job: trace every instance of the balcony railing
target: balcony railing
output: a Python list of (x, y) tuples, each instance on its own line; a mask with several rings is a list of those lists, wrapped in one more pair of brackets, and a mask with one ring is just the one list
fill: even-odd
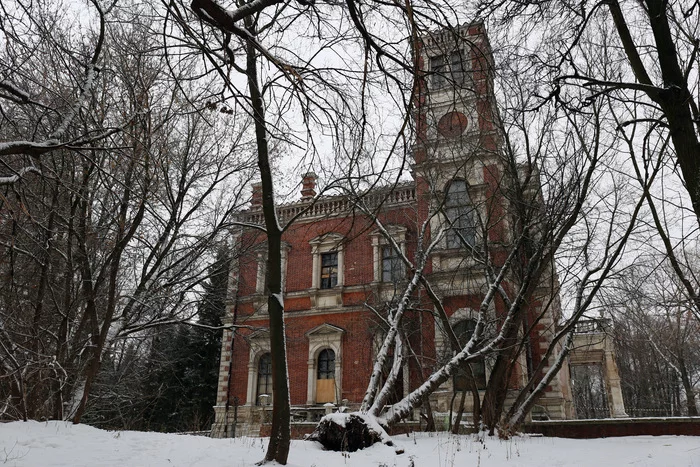
[[(279, 206), (278, 213), (280, 220), (285, 221), (298, 216), (303, 219), (327, 217), (347, 212), (355, 206), (347, 196), (334, 196), (321, 199), (312, 204), (308, 201)], [(416, 198), (416, 192), (414, 183), (410, 182), (397, 186), (392, 190), (380, 189), (367, 193), (362, 199), (365, 206), (369, 209), (375, 209), (381, 205), (392, 206), (414, 202)], [(255, 225), (262, 225), (264, 221), (262, 211), (258, 210), (242, 213), (242, 222)]]
[(598, 318), (596, 319), (583, 319), (578, 321), (575, 327), (575, 334), (584, 334), (605, 333), (611, 330), (611, 320), (604, 318)]

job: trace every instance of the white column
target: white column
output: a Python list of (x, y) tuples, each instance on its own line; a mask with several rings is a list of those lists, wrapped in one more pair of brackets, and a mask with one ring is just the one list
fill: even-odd
[(256, 370), (255, 366), (252, 361), (248, 366), (248, 383), (247, 392), (246, 405), (255, 406), (256, 388)]
[(320, 287), (320, 257), (319, 253), (318, 246), (314, 245), (312, 248), (312, 288), (317, 289)]
[(341, 248), (339, 248), (337, 253), (338, 265), (338, 286), (343, 286), (344, 284), (344, 250), (341, 246)]
[(607, 383), (608, 395), (608, 403), (610, 411), (610, 416), (614, 418), (628, 418), (629, 416), (626, 412), (623, 399), (620, 378), (616, 363), (615, 362), (613, 353), (610, 351), (606, 351), (604, 364), (605, 378)]
[(307, 371), (307, 405), (313, 405), (315, 402), (315, 362), (313, 359), (309, 359), (307, 363), (308, 370)]

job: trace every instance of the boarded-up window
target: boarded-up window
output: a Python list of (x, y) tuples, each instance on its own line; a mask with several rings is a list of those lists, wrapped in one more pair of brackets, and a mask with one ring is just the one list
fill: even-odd
[(335, 402), (335, 352), (331, 349), (323, 349), (318, 356), (317, 369), (316, 403)]

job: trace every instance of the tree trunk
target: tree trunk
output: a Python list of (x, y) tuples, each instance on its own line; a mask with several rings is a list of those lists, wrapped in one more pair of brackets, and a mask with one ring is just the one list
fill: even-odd
[[(269, 292), (268, 306), (273, 387), (273, 405), (271, 435), (264, 461), (275, 461), (283, 465), (287, 463), (291, 437), (289, 387), (285, 340), (284, 309), (281, 288), (281, 241), (282, 231), (277, 219), (271, 170), (269, 163), (269, 154), (264, 105), (258, 82), (256, 52), (253, 41), (248, 40), (246, 46), (247, 66), (246, 70), (254, 120), (258, 157), (258, 165), (261, 177), (263, 196), (262, 203), (268, 244), (267, 279)], [(246, 18), (246, 28), (254, 38), (255, 30), (251, 18)]]
[(466, 396), (467, 391), (463, 390), (461, 393), (460, 400), (456, 416), (453, 423), (451, 420), (452, 426), (452, 430), (451, 430), (454, 435), (459, 434), (459, 430), (461, 423), (465, 406)]
[(685, 363), (681, 360), (679, 363), (681, 380), (686, 396), (686, 403), (688, 412), (688, 416), (698, 416), (698, 412), (693, 385), (690, 380), (687, 369)]
[[(84, 288), (89, 305), (92, 309), (90, 313), (93, 321), (92, 354), (85, 373), (85, 381), (82, 397), (73, 420), (73, 424), (78, 424), (84, 414), (92, 386), (101, 366), (101, 359), (118, 302), (117, 289), (122, 255), (128, 243), (134, 235), (144, 216), (149, 183), (149, 156), (143, 145), (143, 141), (134, 140), (133, 156), (124, 178), (124, 192), (120, 201), (117, 230), (115, 237), (115, 246), (108, 256), (105, 266), (109, 267), (107, 298), (107, 304), (100, 328), (99, 324), (96, 299), (101, 281), (93, 281), (93, 271), (91, 267), (86, 243), (87, 235), (87, 222), (88, 212), (87, 201), (81, 201), (84, 205), (81, 211), (81, 238), (79, 243), (82, 249), (80, 256), (82, 263)], [(137, 165), (142, 159), (145, 167), (138, 167), (143, 170), (144, 186), (143, 197), (133, 218), (127, 227), (127, 217), (131, 207), (133, 177), (137, 169)], [(144, 139), (148, 137), (148, 128), (146, 122), (142, 122), (141, 135)]]
[(426, 395), (423, 399), (422, 406), (425, 410), (424, 418), (426, 419), (426, 423), (425, 432), (432, 432), (436, 431), (436, 427), (434, 419), (431, 405), (429, 395)]
[[(515, 319), (509, 330), (505, 330), (506, 336), (504, 341), (500, 346), (501, 351), (498, 354), (488, 382), (482, 405), (481, 411), (483, 423), (489, 430), (489, 434), (492, 436), (501, 416), (507, 395), (509, 380), (508, 382), (509, 369), (513, 361), (517, 356), (517, 335), (520, 328), (521, 319)], [(517, 313), (523, 314), (522, 307)]]
[(608, 3), (613, 20), (636, 78), (640, 83), (650, 86), (647, 95), (661, 107), (667, 121), (671, 138), (698, 224), (700, 225), (700, 152), (700, 144), (695, 132), (693, 115), (689, 106), (693, 98), (689, 92), (686, 78), (679, 63), (675, 43), (668, 20), (667, 2), (663, 0), (645, 0), (646, 13), (655, 40), (659, 68), (663, 78), (662, 88), (654, 86), (649, 77), (639, 56), (638, 48), (634, 43), (622, 11), (616, 0)]
[[(335, 451), (352, 452), (369, 447), (378, 442), (381, 442), (386, 435), (376, 424), (369, 422), (365, 415), (361, 414), (354, 413), (345, 415), (344, 424), (339, 424), (333, 419), (324, 417), (317, 426), (313, 433), (308, 438), (308, 440), (317, 441), (323, 445), (325, 449)], [(385, 441), (385, 444), (392, 445), (391, 441)]]

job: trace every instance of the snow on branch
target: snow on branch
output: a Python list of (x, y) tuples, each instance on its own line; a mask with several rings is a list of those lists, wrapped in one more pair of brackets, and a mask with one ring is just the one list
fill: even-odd
[(21, 89), (12, 83), (8, 81), (0, 81), (0, 88), (8, 93), (0, 93), (0, 97), (10, 100), (16, 103), (22, 104), (30, 102), (30, 95), (25, 91)]
[(9, 176), (0, 176), (0, 186), (13, 184), (19, 181), (22, 177), (28, 173), (36, 173), (41, 174), (40, 169), (33, 165), (22, 168), (13, 175)]
[[(92, 92), (99, 70), (98, 63), (100, 59), (106, 31), (106, 22), (103, 10), (97, 1), (93, 0), (91, 2), (99, 14), (100, 27), (99, 34), (90, 61), (85, 66), (85, 76), (81, 83), (76, 84), (79, 92), (77, 97), (70, 107), (60, 116), (60, 120), (55, 128), (47, 138), (42, 141), (20, 140), (0, 142), (0, 156), (17, 155), (26, 155), (34, 157), (74, 144), (80, 146), (111, 134), (115, 131), (109, 130), (95, 137), (86, 137), (75, 139), (71, 142), (62, 141), (65, 134), (87, 101), (88, 96)], [(32, 102), (29, 93), (8, 80), (2, 80), (0, 84), (0, 98), (20, 104), (32, 103), (41, 106), (41, 104)], [(28, 173), (41, 173), (40, 169), (32, 164), (16, 171), (13, 175), (0, 176), (0, 185), (9, 185), (17, 182)]]
[(3, 156), (15, 154), (23, 154), (35, 156), (57, 149), (63, 146), (58, 139), (49, 139), (42, 142), (27, 141), (23, 140), (6, 142), (0, 142), (0, 156)]

